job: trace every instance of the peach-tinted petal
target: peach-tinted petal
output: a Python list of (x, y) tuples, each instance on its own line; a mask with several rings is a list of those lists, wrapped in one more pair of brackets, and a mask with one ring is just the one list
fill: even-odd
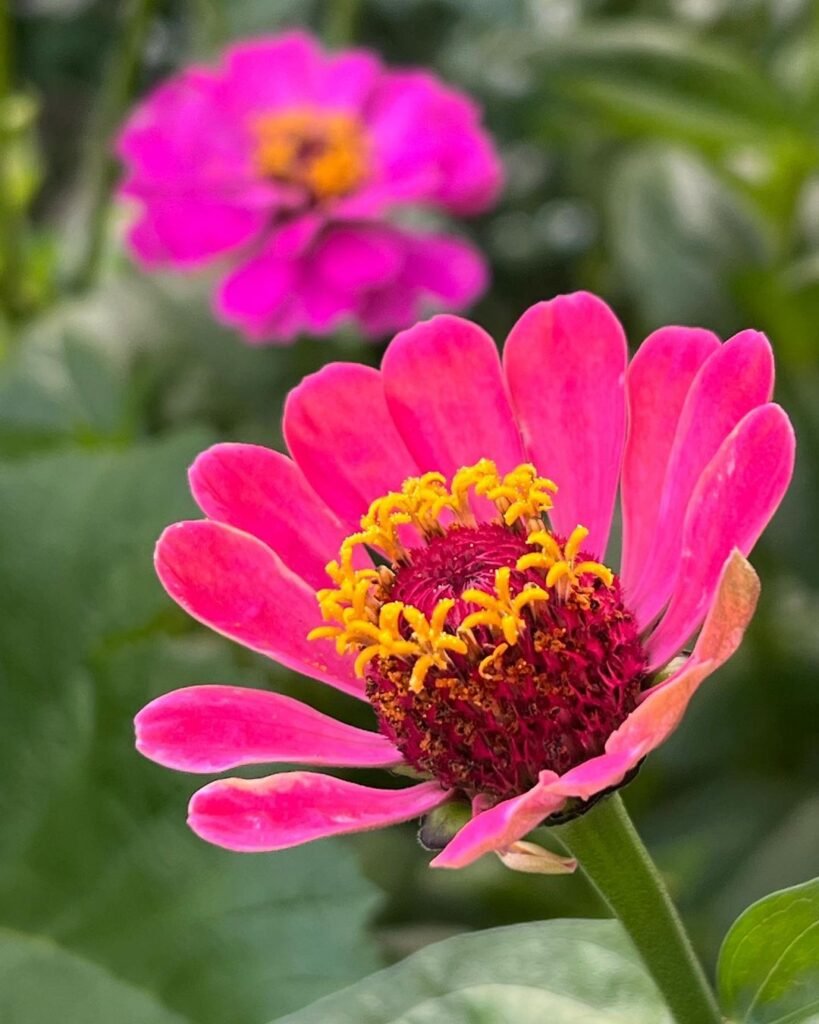
[(700, 625), (715, 592), (722, 566), (734, 547), (747, 556), (778, 507), (788, 487), (793, 471), (796, 439), (787, 416), (779, 406), (771, 404), (756, 409), (747, 415), (726, 439), (703, 473), (692, 495), (684, 528), (681, 558), (668, 610), (649, 641), (650, 668), (659, 668), (673, 656)]
[(446, 847), (431, 863), (432, 867), (455, 868), (464, 867), (489, 852), (507, 849), (540, 824), (544, 818), (558, 810), (565, 802), (565, 798), (552, 792), (552, 784), (559, 778), (553, 771), (542, 771), (537, 784), (527, 792), (499, 803), (489, 809), (476, 814), (458, 833)]
[(739, 551), (733, 551), (725, 563), (715, 597), (692, 655), (678, 671), (648, 692), (639, 706), (611, 736), (606, 745), (607, 753), (624, 755), (638, 760), (665, 741), (681, 721), (689, 702), (701, 683), (733, 654), (739, 646), (756, 607), (760, 586), (756, 573)]
[(626, 340), (619, 321), (603, 301), (589, 293), (579, 292), (534, 305), (517, 321), (505, 346), (504, 363), (513, 405), (525, 444), (540, 473), (553, 479), (560, 487), (550, 518), (557, 532), (567, 535), (580, 523), (590, 531), (585, 547), (590, 552), (602, 557), (608, 537), (621, 462), (625, 431), (624, 381), (627, 357)]
[(254, 780), (234, 779), (218, 780), (195, 793), (189, 805), (189, 825), (197, 835), (213, 844), (241, 852), (264, 852), (293, 847), (322, 837), (382, 827), (418, 817), (447, 799), (448, 795), (435, 781), (399, 790), (378, 790), (317, 773), (291, 772)]
[(159, 577), (171, 597), (192, 616), (212, 629), (297, 671), (363, 699), (363, 684), (353, 675), (352, 658), (337, 655), (332, 644), (308, 642), (307, 633), (321, 621), (314, 591), (284, 564), (277, 554), (256, 538), (226, 525), (209, 521), (180, 522), (165, 530), (157, 545), (155, 560)]
[(198, 456), (189, 472), (192, 492), (200, 508), (209, 518), (235, 527), (260, 539), (273, 548), (285, 564), (316, 589), (329, 583), (323, 566), (336, 554), (346, 533), (345, 529), (307, 482), (297, 465), (281, 453), (256, 445), (224, 443), (215, 445)]
[[(774, 373), (772, 352), (765, 335), (749, 330), (732, 337), (705, 361), (690, 388), (680, 416), (669, 460), (652, 546), (640, 577), (632, 581), (628, 602), (641, 624), (648, 625), (668, 601), (680, 560), (683, 526), (690, 498), (700, 476), (727, 436), (747, 413), (770, 400)], [(724, 550), (723, 561), (729, 549)]]
[(389, 490), (399, 488), (403, 480), (417, 472), (417, 465), (410, 455), (388, 411), (380, 372), (360, 364), (334, 363), (307, 377), (289, 395), (285, 406), (284, 431), (288, 447), (310, 484), (344, 522), (354, 528), (372, 500)]
[(506, 851), (497, 851), (497, 855), (503, 864), (511, 870), (523, 873), (544, 874), (551, 875), (572, 873), (576, 870), (577, 862), (574, 858), (562, 856), (535, 844), (521, 840), (513, 844)]
[(524, 460), (523, 450), (507, 397), (496, 345), (483, 330), (469, 321), (450, 315), (440, 315), (400, 333), (389, 346), (382, 364), (384, 387), (389, 409), (408, 448), (422, 471), (435, 470), (448, 475), (485, 457), (495, 460), (504, 473)]
[(158, 697), (140, 711), (135, 720), (137, 749), (146, 757), (167, 767), (190, 772), (218, 772), (244, 765), (283, 761), (314, 765), (383, 767), (399, 763), (402, 759), (396, 748), (382, 735), (349, 726), (287, 696), (255, 689), (217, 685), (186, 687)]
[(623, 511), (623, 550), (620, 575), (627, 597), (633, 583), (642, 572), (654, 538), (664, 481), (677, 425), (687, 394), (701, 365), (721, 345), (717, 336), (706, 330), (675, 326), (658, 329), (643, 342), (629, 366), (626, 381), (628, 412), (628, 429), (622, 471), (621, 496)]

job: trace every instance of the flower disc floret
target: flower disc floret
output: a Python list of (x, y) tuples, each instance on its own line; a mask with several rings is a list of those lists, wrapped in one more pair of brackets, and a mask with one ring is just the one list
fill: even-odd
[[(334, 638), (339, 652), (356, 651), (355, 670), (363, 678), (381, 729), (413, 767), (438, 779), (445, 786), (502, 799), (525, 791), (544, 769), (561, 772), (602, 751), (606, 739), (636, 705), (647, 662), (633, 617), (624, 606), (613, 572), (580, 550), (588, 531), (579, 525), (564, 543), (548, 529), (543, 517), (552, 509), (556, 485), (527, 463), (504, 475), (488, 458), (456, 471), (449, 486), (440, 472), (407, 479), (400, 490), (376, 499), (361, 520), (361, 530), (344, 540), (339, 560), (327, 567), (338, 587), (317, 593), (322, 615), (336, 625), (316, 627), (311, 639)], [(377, 570), (353, 568), (353, 553), (362, 546), (381, 552), (392, 563)], [(494, 503), (497, 514), (492, 520), (478, 519), (472, 507), (477, 498)]]

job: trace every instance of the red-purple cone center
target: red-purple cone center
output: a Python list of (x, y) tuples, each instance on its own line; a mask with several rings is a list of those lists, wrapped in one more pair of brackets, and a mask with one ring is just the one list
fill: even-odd
[[(373, 659), (366, 669), (366, 687), (382, 731), (396, 744), (410, 765), (439, 779), (443, 786), (502, 799), (524, 792), (536, 783), (539, 772), (548, 768), (560, 774), (603, 751), (606, 740), (634, 708), (645, 677), (646, 658), (632, 613), (624, 606), (617, 577), (610, 586), (589, 572), (563, 595), (522, 609), (526, 627), (511, 646), (499, 642), (497, 631), (479, 624), (470, 630), (470, 651), (465, 655), (451, 653), (447, 668), (431, 667), (419, 692), (410, 689), (408, 662), (395, 657)], [(515, 562), (529, 551), (525, 537), (498, 524), (454, 527), (411, 552), (407, 564), (398, 565), (387, 599), (412, 605), (430, 616), (439, 600), (452, 597), (456, 602), (446, 621), (453, 632), (476, 607), (461, 598), (469, 588), (491, 591), (496, 569), (511, 567), (510, 590), (514, 597), (528, 584), (542, 584), (543, 577), (534, 570), (516, 571)]]

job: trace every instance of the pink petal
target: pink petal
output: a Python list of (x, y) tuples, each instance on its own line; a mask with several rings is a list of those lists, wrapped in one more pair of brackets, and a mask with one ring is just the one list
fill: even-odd
[(626, 338), (618, 321), (605, 302), (588, 293), (579, 292), (534, 305), (514, 326), (505, 347), (504, 363), (513, 405), (525, 444), (540, 473), (554, 480), (559, 488), (550, 517), (557, 532), (566, 535), (580, 523), (590, 531), (586, 549), (602, 558), (609, 533), (625, 435), (624, 379), (627, 359)]
[(329, 560), (335, 557), (347, 531), (310, 486), (295, 463), (280, 453), (260, 446), (243, 444), (217, 444), (198, 456), (190, 470), (191, 489), (198, 505), (209, 518), (233, 526), (262, 540), (274, 550), (286, 565), (313, 587), (318, 588), (329, 585), (324, 567)]
[(470, 305), (485, 291), (488, 283), (488, 268), (480, 251), (462, 239), (441, 235), (401, 233), (404, 255), (403, 265), (399, 274), (387, 284), (370, 292), (361, 302), (357, 315), (365, 332), (372, 337), (403, 329), (431, 310), (459, 310)]
[(272, 37), (254, 39), (233, 45), (227, 52), (224, 62), (226, 89), (236, 114), (268, 113), (288, 106), (306, 107), (315, 99), (320, 81), (322, 54), (316, 41), (308, 33), (293, 31)]
[(132, 252), (143, 266), (150, 267), (171, 263), (191, 268), (202, 265), (216, 256), (229, 252), (253, 238), (261, 231), (269, 215), (265, 210), (249, 209), (217, 198), (203, 197), (165, 197), (157, 196), (143, 207), (128, 234), (128, 239)]
[(260, 852), (284, 849), (327, 836), (383, 827), (418, 817), (447, 799), (448, 795), (435, 781), (399, 790), (373, 789), (317, 773), (291, 772), (254, 780), (230, 779), (213, 782), (193, 795), (189, 808), (189, 825), (197, 835), (211, 843), (239, 852)]
[(795, 437), (788, 417), (778, 405), (767, 405), (751, 411), (725, 440), (700, 477), (689, 504), (683, 531), (682, 553), (669, 607), (649, 642), (650, 668), (658, 668), (674, 655), (699, 626), (713, 597), (723, 565), (734, 547), (747, 556), (780, 504), (792, 477), (795, 454)]
[(422, 470), (435, 470), (451, 475), (460, 468), (486, 457), (495, 459), (504, 473), (525, 460), (518, 432), (509, 406), (496, 347), (491, 338), (478, 326), (457, 316), (440, 315), (399, 334), (388, 347), (381, 367), (388, 407), (410, 452)]
[(415, 71), (387, 72), (381, 79), (368, 105), (367, 121), (375, 149), (375, 162), (379, 173), (372, 187), (373, 192), (381, 194), (375, 202), (382, 207), (390, 202), (428, 202), (460, 215), (479, 212), (495, 201), (502, 182), (502, 168), (491, 140), (480, 124), (481, 112), (472, 100), (443, 84), (431, 74)]
[(287, 306), (296, 280), (294, 263), (290, 260), (281, 258), (268, 249), (246, 260), (225, 276), (215, 296), (215, 310), (219, 318), (225, 323), (239, 327), (252, 339), (260, 340), (275, 337), (275, 324)]
[(233, 686), (205, 685), (180, 689), (157, 698), (140, 711), (135, 720), (138, 750), (148, 758), (167, 767), (188, 772), (218, 772), (244, 765), (286, 761), (316, 765), (385, 767), (402, 761), (400, 753), (384, 736), (346, 725), (282, 694)]
[[(648, 625), (668, 601), (680, 559), (683, 525), (690, 498), (700, 476), (725, 439), (746, 413), (769, 400), (773, 389), (773, 354), (765, 336), (755, 331), (744, 331), (730, 339), (709, 357), (701, 367), (687, 395), (679, 420), (668, 464), (652, 547), (644, 562), (643, 573), (632, 582), (629, 604), (641, 623)], [(723, 561), (729, 549), (724, 549)]]
[(348, 50), (332, 57), (326, 58), (320, 71), (317, 92), (318, 102), (330, 109), (346, 109), (358, 113), (366, 103), (372, 91), (376, 87), (383, 70), (381, 63), (375, 54), (364, 50)]
[(324, 286), (345, 293), (354, 293), (379, 287), (393, 280), (401, 269), (405, 255), (400, 233), (377, 225), (335, 226), (328, 229), (311, 259), (312, 269)]
[(332, 644), (307, 641), (307, 633), (321, 621), (313, 589), (287, 567), (273, 551), (260, 541), (229, 526), (209, 521), (180, 522), (166, 529), (158, 542), (155, 559), (158, 574), (169, 595), (192, 616), (212, 629), (295, 670), (358, 697), (363, 697), (363, 685), (353, 674), (352, 659), (336, 655)]
[(410, 455), (388, 411), (380, 373), (360, 364), (334, 363), (307, 377), (288, 395), (284, 416), (284, 432), (288, 447), (310, 484), (344, 523), (355, 529), (372, 500), (391, 489), (397, 489), (406, 478), (417, 473), (417, 465)]
[(540, 775), (538, 784), (522, 795), (511, 798), (477, 814), (464, 826), (445, 848), (431, 863), (431, 867), (458, 868), (466, 866), (489, 852), (506, 850), (540, 824), (544, 818), (558, 810), (565, 803), (565, 798), (552, 792), (552, 784), (559, 778), (553, 771), (542, 771)]
[(717, 336), (705, 330), (683, 327), (666, 327), (656, 331), (646, 339), (631, 362), (627, 374), (628, 431), (624, 456), (621, 487), (623, 515), (623, 552), (620, 575), (627, 596), (632, 584), (642, 572), (654, 538), (665, 476), (677, 425), (687, 394), (701, 365), (721, 345)]
[(700, 684), (736, 651), (755, 610), (760, 590), (759, 581), (753, 569), (738, 551), (733, 551), (724, 565), (715, 597), (692, 655), (676, 674), (647, 692), (639, 706), (607, 741), (606, 750), (609, 755), (622, 755), (638, 760), (661, 744), (674, 730), (682, 719), (688, 704)]

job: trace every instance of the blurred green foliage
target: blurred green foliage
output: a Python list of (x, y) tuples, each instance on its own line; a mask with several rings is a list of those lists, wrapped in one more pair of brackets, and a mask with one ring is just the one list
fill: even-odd
[[(362, 976), (377, 965), (454, 932), (552, 916), (604, 916), (604, 909), (580, 877), (531, 880), (488, 860), (463, 873), (431, 873), (409, 827), (265, 857), (235, 857), (198, 844), (184, 829), (184, 803), (196, 781), (151, 767), (131, 750), (130, 718), (146, 699), (172, 687), (197, 682), (237, 682), (285, 688), (353, 720), (360, 710), (205, 633), (173, 608), (151, 576), (151, 546), (163, 524), (192, 513), (183, 470), (195, 452), (215, 438), (277, 444), (284, 394), (302, 375), (335, 358), (377, 362), (382, 350), (346, 336), (279, 349), (251, 349), (209, 317), (207, 278), (145, 277), (129, 265), (118, 244), (123, 218), (103, 205), (101, 257), (78, 283), (100, 185), (111, 173), (104, 127), (111, 113), (106, 87), (132, 4), (82, 0), (0, 0), (14, 48), (0, 111), (3, 252), (14, 254), (0, 265), (0, 816), (0, 976), (24, 964), (29, 987), (2, 1017), (23, 1024), (46, 1020), (91, 975), (121, 1021), (258, 1024)], [(136, 95), (182, 63), (211, 56), (227, 38), (306, 23), (337, 41), (369, 44), (397, 63), (427, 64), (480, 97), (503, 151), (509, 181), (499, 208), (468, 227), (493, 262), (494, 285), (473, 315), (500, 339), (527, 305), (561, 291), (590, 287), (620, 312), (633, 344), (662, 322), (696, 323), (729, 334), (750, 325), (768, 331), (777, 353), (778, 397), (796, 421), (800, 447), (795, 486), (753, 557), (763, 579), (763, 603), (741, 653), (706, 687), (674, 739), (647, 763), (626, 797), (710, 966), (729, 923), (754, 899), (817, 874), (819, 677), (817, 506), (819, 502), (819, 3), (814, 0), (422, 0), (303, 3), (266, 0), (164, 0), (154, 6), (129, 86)], [(59, 998), (40, 990), (45, 975), (60, 977)]]

